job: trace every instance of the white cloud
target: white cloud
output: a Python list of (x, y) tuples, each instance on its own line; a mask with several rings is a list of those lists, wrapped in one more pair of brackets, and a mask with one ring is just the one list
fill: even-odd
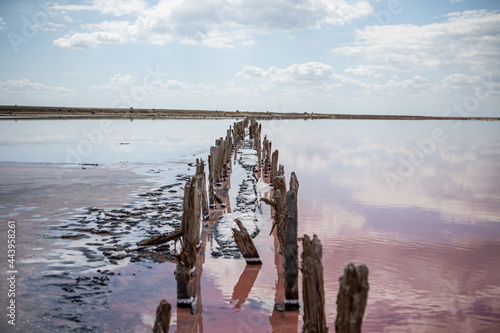
[(59, 24), (50, 22), (45, 22), (45, 23), (37, 25), (34, 25), (33, 28), (34, 29), (46, 32), (49, 31), (56, 31), (58, 27), (59, 28), (64, 26), (63, 24)]
[(267, 70), (252, 66), (246, 66), (235, 75), (246, 79), (253, 79), (257, 80), (257, 89), (262, 92), (277, 92), (285, 94), (302, 95), (319, 95), (332, 93), (332, 90), (357, 81), (355, 81), (335, 73), (332, 67), (326, 64), (319, 62), (310, 62), (302, 64), (294, 64), (285, 68), (270, 67)]
[(3, 22), (3, 18), (1, 16), (0, 19), (0, 30), (3, 30), (7, 28), (7, 24), (4, 20)]
[(355, 75), (353, 76), (366, 77), (372, 77), (376, 78), (381, 77), (384, 75), (381, 73), (375, 73), (368, 67), (370, 66), (361, 65), (355, 68), (350, 67), (346, 69), (345, 68), (345, 73)]
[(464, 74), (457, 73), (446, 76), (443, 80), (443, 87), (451, 89), (469, 88), (472, 87), (477, 86), (480, 82), (480, 77), (478, 76), (472, 76), (465, 74)]
[(95, 92), (107, 94), (112, 93), (122, 93), (127, 90), (130, 90), (134, 83), (133, 77), (129, 74), (116, 74), (110, 78), (107, 84), (99, 85), (93, 85), (89, 88), (91, 92)]
[[(235, 76), (247, 79), (252, 79), (257, 81), (257, 85), (255, 89), (261, 92), (277, 92), (289, 95), (302, 96), (306, 95), (320, 97), (330, 97), (337, 96), (357, 98), (362, 95), (404, 96), (410, 98), (424, 94), (433, 93), (442, 86), (430, 82), (424, 77), (417, 75), (404, 80), (392, 79), (384, 83), (368, 83), (335, 73), (331, 66), (320, 62), (310, 62), (302, 64), (294, 64), (285, 68), (272, 67), (265, 69), (253, 66), (246, 66)], [(369, 71), (366, 67), (360, 66), (360, 72), (368, 76)], [(347, 72), (353, 72), (358, 69), (348, 69)], [(372, 73), (374, 77), (382, 76)]]
[(98, 11), (103, 14), (108, 14), (116, 16), (135, 14), (139, 13), (147, 7), (146, 2), (141, 0), (94, 0), (88, 5), (61, 5), (57, 4), (52, 6), (52, 9), (64, 12), (71, 11), (82, 11), (87, 10), (94, 11)]
[(74, 48), (74, 49), (85, 48), (96, 48), (99, 44), (108, 43), (123, 43), (124, 41), (120, 35), (116, 33), (99, 31), (100, 32), (86, 33), (81, 33), (69, 34), (62, 38), (54, 40), (54, 45), (61, 47)]
[(323, 25), (342, 25), (356, 18), (369, 15), (372, 11), (368, 1), (362, 0), (353, 1), (341, 0), (330, 1), (324, 0), (297, 0), (292, 2), (277, 0), (238, 1), (232, 0), (161, 0), (156, 4), (148, 7), (143, 1), (133, 0), (122, 2), (112, 1), (110, 6), (106, 0), (95, 0), (89, 5), (56, 5), (52, 7), (62, 12), (69, 11), (95, 10), (101, 13), (119, 16), (126, 14), (134, 15), (135, 20), (110, 21), (80, 26), (84, 31), (73, 32), (56, 40), (54, 44), (61, 47), (78, 48), (95, 47), (103, 43), (146, 42), (159, 45), (174, 41), (187, 44), (203, 45), (216, 48), (231, 47), (238, 43), (245, 45), (254, 45), (254, 35), (277, 29), (286, 31), (290, 30), (318, 28)]
[(99, 85), (94, 85), (89, 88), (91, 92), (102, 94), (113, 94), (117, 96), (127, 96), (131, 99), (142, 100), (146, 96), (152, 96), (157, 95), (164, 96), (170, 94), (175, 94), (183, 93), (193, 96), (190, 94), (197, 94), (202, 95), (208, 93), (218, 92), (218, 88), (213, 85), (195, 84), (190, 84), (171, 79), (163, 81), (158, 81), (154, 80), (142, 85), (136, 84), (133, 78), (130, 74), (116, 74), (110, 78), (107, 84)]
[(271, 67), (267, 70), (251, 66), (245, 66), (242, 71), (237, 73), (236, 76), (241, 76), (245, 78), (256, 77), (266, 77), (276, 82), (285, 82), (300, 79), (326, 79), (334, 77), (335, 74), (331, 66), (318, 62), (308, 62), (310, 63), (298, 64), (294, 64), (286, 68)]
[(360, 56), (372, 62), (392, 66), (401, 70), (447, 70), (474, 71), (484, 73), (494, 70), (499, 71), (498, 60), (500, 56), (500, 13), (484, 10), (472, 10), (459, 13), (449, 13), (444, 22), (435, 23), (419, 26), (411, 24), (366, 26), (364, 30), (356, 30), (356, 39), (351, 45), (333, 49), (334, 53), (346, 56)]
[(18, 80), (12, 80), (0, 81), (0, 94), (39, 94), (49, 93), (59, 95), (74, 95), (75, 93), (73, 90), (65, 87), (58, 87), (50, 86), (37, 82), (33, 82), (28, 79), (22, 79)]
[(110, 79), (109, 83), (112, 85), (119, 85), (123, 86), (132, 85), (134, 81), (131, 75), (129, 74), (122, 75), (120, 74), (116, 74)]

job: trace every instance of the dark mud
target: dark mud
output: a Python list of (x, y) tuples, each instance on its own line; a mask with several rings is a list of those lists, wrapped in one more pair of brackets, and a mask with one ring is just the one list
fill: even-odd
[[(138, 194), (136, 200), (119, 209), (104, 209), (97, 207), (87, 207), (79, 214), (58, 225), (50, 227), (50, 235), (46, 237), (63, 241), (62, 249), (39, 280), (30, 283), (41, 283), (43, 288), (48, 288), (56, 299), (50, 301), (56, 305), (47, 307), (44, 313), (45, 320), (53, 322), (52, 331), (70, 332), (94, 332), (98, 330), (98, 323), (87, 323), (86, 319), (90, 313), (107, 307), (116, 279), (121, 273), (115, 273), (114, 270), (132, 263), (140, 263), (150, 268), (147, 262), (156, 262), (175, 261), (176, 243), (172, 241), (164, 244), (148, 246), (137, 246), (136, 242), (164, 233), (180, 229), (182, 215), (183, 185), (188, 176), (180, 174), (176, 176), (176, 182), (148, 192)], [(73, 260), (67, 260), (71, 257), (78, 258)]]

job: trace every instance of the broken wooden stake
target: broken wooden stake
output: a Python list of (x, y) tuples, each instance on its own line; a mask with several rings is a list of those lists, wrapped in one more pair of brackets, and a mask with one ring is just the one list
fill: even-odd
[(335, 329), (337, 333), (360, 333), (368, 296), (369, 287), (368, 280), (368, 269), (366, 265), (362, 264), (356, 267), (351, 262), (344, 268), (344, 274), (339, 280), (339, 291), (337, 301), (337, 315), (335, 323)]
[(171, 306), (167, 301), (163, 299), (158, 307), (156, 311), (156, 318), (153, 329), (152, 333), (168, 333), (171, 316), (171, 311), (172, 307)]
[(299, 308), (298, 281), (298, 256), (297, 233), (298, 222), (297, 219), (297, 202), (294, 191), (288, 191), (286, 194), (286, 199), (284, 223), (284, 235), (283, 254), (285, 285), (285, 309), (295, 309)]
[(169, 241), (179, 239), (182, 235), (182, 234), (180, 230), (178, 230), (173, 232), (152, 237), (148, 239), (143, 240), (137, 243), (137, 245), (141, 246), (152, 245), (157, 245), (165, 243)]
[(226, 207), (226, 205), (220, 197), (214, 193), (214, 198), (216, 202), (221, 206), (219, 207), (224, 207), (222, 208)]
[(302, 329), (302, 333), (317, 332), (328, 332), (328, 327), (326, 326), (325, 305), (322, 254), (322, 246), (320, 241), (315, 234), (311, 240), (308, 235), (304, 235), (303, 242), (302, 264), (303, 300), (304, 313), (303, 318), (304, 323)]
[(240, 251), (245, 259), (247, 264), (263, 264), (260, 258), (257, 250), (249, 233), (240, 220), (236, 219), (234, 220), (239, 228), (240, 229), (232, 228), (234, 240)]

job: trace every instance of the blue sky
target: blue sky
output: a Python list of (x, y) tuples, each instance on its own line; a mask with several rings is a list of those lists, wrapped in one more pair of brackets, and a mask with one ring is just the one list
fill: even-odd
[(500, 116), (500, 2), (477, 0), (400, 0), (157, 0), (21, 1), (0, 2), (0, 104), (102, 107), (164, 108), (332, 113)]

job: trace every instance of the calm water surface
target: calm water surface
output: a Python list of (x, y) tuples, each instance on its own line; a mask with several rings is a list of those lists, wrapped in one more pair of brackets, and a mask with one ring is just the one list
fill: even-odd
[[(323, 245), (327, 320), (330, 330), (334, 330), (338, 281), (344, 266), (350, 262), (366, 264), (370, 270), (370, 288), (368, 305), (363, 326), (365, 332), (497, 332), (500, 328), (500, 143), (500, 124), (496, 122), (394, 121), (331, 120), (312, 121), (262, 121), (263, 131), (272, 141), (287, 174), (294, 170), (299, 180), (299, 234), (318, 234)], [(159, 170), (157, 182), (166, 182), (174, 172), (186, 171), (186, 164), (198, 157), (205, 159), (215, 139), (225, 134), (232, 120), (115, 120), (102, 124), (100, 120), (48, 120), (44, 121), (0, 121), (0, 161), (32, 163), (98, 163), (104, 168), (120, 165), (130, 166), (141, 177), (149, 170)], [(179, 332), (188, 329), (181, 324), (190, 321), (197, 331), (257, 332), (270, 331), (276, 332), (300, 329), (302, 313), (282, 314), (273, 310), (276, 274), (273, 239), (269, 235), (269, 222), (256, 239), (264, 264), (260, 270), (247, 270), (243, 261), (214, 259), (207, 249), (201, 283), (203, 312), (195, 318), (179, 310), (174, 314), (173, 324)], [(116, 291), (108, 310), (94, 316), (103, 323), (104, 331), (112, 331), (113, 320), (125, 322), (137, 332), (150, 330), (154, 309), (158, 302), (158, 289), (163, 288), (164, 298), (175, 304), (174, 264), (155, 264), (153, 269), (135, 268), (136, 278), (119, 278), (119, 288), (130, 292)], [(263, 221), (269, 218), (268, 208), (263, 206)], [(136, 309), (139, 302), (145, 310)], [(130, 314), (117, 317), (120, 312)]]

